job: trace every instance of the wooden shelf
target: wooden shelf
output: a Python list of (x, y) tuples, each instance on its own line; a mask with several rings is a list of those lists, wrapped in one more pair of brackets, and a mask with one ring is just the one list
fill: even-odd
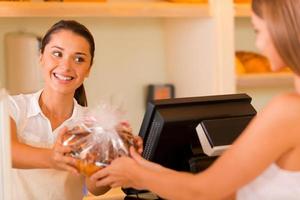
[(250, 17), (251, 15), (251, 5), (246, 3), (242, 4), (235, 4), (235, 16), (238, 17)]
[(246, 74), (237, 76), (236, 81), (237, 87), (240, 88), (260, 87), (271, 87), (288, 85), (292, 85), (293, 83), (293, 77), (292, 73), (287, 72), (284, 72), (280, 73), (272, 73), (252, 74)]
[(0, 2), (0, 17), (205, 17), (210, 16), (209, 4), (203, 4), (173, 3), (160, 1), (158, 2), (140, 2), (135, 2), (87, 2), (17, 2)]

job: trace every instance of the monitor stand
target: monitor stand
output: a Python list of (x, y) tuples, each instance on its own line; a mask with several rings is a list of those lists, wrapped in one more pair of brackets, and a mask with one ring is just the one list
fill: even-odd
[(218, 157), (217, 156), (211, 157), (208, 156), (204, 154), (199, 155), (195, 156), (194, 156), (190, 159), (189, 160), (190, 172), (193, 173), (197, 173), (203, 171), (209, 167)]

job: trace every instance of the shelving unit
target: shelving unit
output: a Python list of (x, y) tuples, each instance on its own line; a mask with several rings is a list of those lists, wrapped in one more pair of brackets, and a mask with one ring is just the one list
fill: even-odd
[(211, 16), (210, 10), (208, 4), (202, 4), (174, 3), (158, 1), (159, 2), (123, 2), (118, 2), (55, 2), (0, 2), (0, 17), (58, 17), (56, 16), (65, 17), (206, 17)]
[(293, 83), (293, 77), (292, 73), (288, 72), (283, 72), (279, 73), (270, 73), (250, 74), (245, 74), (237, 76), (236, 81), (237, 87), (243, 88), (262, 87), (272, 87), (281, 86), (292, 85)]
[(236, 4), (234, 5), (235, 11), (235, 17), (250, 17), (251, 13), (251, 6), (252, 5), (248, 4), (244, 3), (246, 4)]
[[(265, 87), (285, 85), (290, 85), (292, 82), (292, 74), (288, 72), (282, 72), (280, 73), (258, 73), (238, 75), (236, 78), (236, 83), (237, 87), (247, 87), (245, 88), (254, 87)], [(243, 4), (234, 4), (235, 12), (235, 18), (249, 18), (251, 15), (251, 5), (246, 3), (241, 3)]]
[[(255, 88), (262, 87), (266, 87), (287, 86), (291, 86), (293, 82), (293, 77), (292, 73), (287, 72), (283, 72), (281, 73), (268, 73), (250, 74), (246, 74), (240, 75), (236, 77), (236, 84), (237, 88), (249, 88), (253, 87)], [(235, 17), (238, 18), (247, 18), (251, 16), (251, 5), (246, 3), (242, 3), (244, 4), (234, 4), (235, 12)]]

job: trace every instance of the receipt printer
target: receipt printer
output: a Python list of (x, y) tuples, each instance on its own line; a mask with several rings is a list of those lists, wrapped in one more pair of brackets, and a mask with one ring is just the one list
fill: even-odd
[[(253, 117), (255, 116), (256, 112), (250, 103), (250, 101), (238, 102), (237, 100), (236, 105), (236, 110), (234, 111), (235, 115), (224, 116), (220, 116), (216, 115), (213, 119), (204, 119), (197, 125), (196, 130), (202, 149), (203, 153), (211, 157), (220, 155), (224, 151), (230, 146), (233, 142), (242, 132), (246, 127)], [(250, 112), (249, 113), (241, 112), (243, 114), (239, 114), (239, 109), (244, 109), (242, 108), (248, 107)], [(242, 102), (245, 105), (241, 105)]]

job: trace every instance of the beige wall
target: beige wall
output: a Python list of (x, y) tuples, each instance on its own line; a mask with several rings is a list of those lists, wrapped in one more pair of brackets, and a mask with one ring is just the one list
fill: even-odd
[[(138, 132), (141, 121), (144, 113), (145, 99), (145, 88), (147, 84), (154, 83), (163, 83), (166, 81), (164, 48), (164, 34), (161, 21), (157, 19), (128, 18), (124, 19), (120, 18), (81, 18), (77, 20), (86, 25), (94, 35), (96, 43), (95, 61), (90, 75), (85, 84), (90, 105), (93, 106), (103, 100), (111, 102), (116, 105), (121, 105), (127, 113), (125, 117), (132, 123), (135, 132)], [(57, 18), (27, 18), (23, 19), (17, 18), (2, 18), (0, 21), (0, 36), (1, 40), (0, 51), (0, 87), (5, 86), (5, 73), (3, 45), (3, 37), (6, 32), (15, 31), (25, 31), (43, 35), (50, 26), (59, 19)]]

